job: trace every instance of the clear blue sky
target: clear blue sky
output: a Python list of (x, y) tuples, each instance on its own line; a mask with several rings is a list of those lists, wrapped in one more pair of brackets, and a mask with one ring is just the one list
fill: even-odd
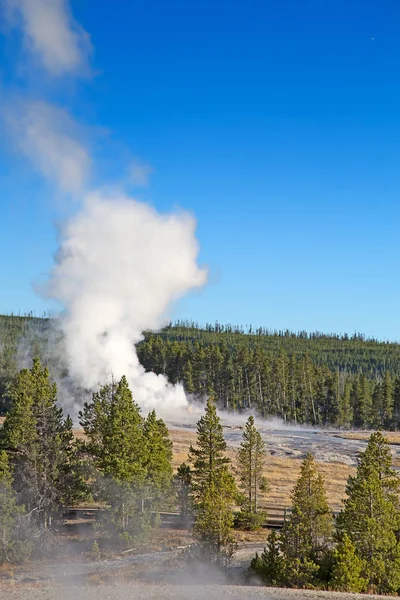
[[(183, 206), (197, 216), (202, 263), (210, 265), (210, 283), (200, 294), (187, 298), (176, 308), (174, 316), (205, 322), (226, 322), (282, 328), (343, 332), (361, 331), (380, 338), (400, 339), (400, 4), (395, 0), (325, 0), (189, 1), (74, 0), (71, 4), (75, 18), (92, 35), (94, 79), (74, 84), (62, 95), (53, 84), (51, 93), (66, 103), (78, 119), (110, 129), (110, 144), (120, 153), (129, 152), (154, 166), (150, 186), (138, 193), (163, 211)], [(2, 144), (0, 158), (0, 245), (1, 311), (42, 311), (47, 305), (32, 291), (32, 285), (49, 269), (56, 246), (54, 224), (62, 213), (49, 199), (49, 188)], [(4, 38), (0, 43), (1, 85), (21, 86), (21, 75), (12, 68), (15, 46)], [(117, 170), (118, 165), (104, 159), (105, 169)]]

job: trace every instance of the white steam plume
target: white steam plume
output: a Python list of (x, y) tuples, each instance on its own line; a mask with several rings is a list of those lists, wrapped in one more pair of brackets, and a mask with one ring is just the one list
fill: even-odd
[(67, 359), (71, 376), (82, 386), (92, 389), (112, 376), (118, 378), (126, 374), (136, 399), (143, 408), (155, 407), (166, 416), (187, 403), (183, 387), (171, 385), (164, 376), (145, 372), (139, 362), (134, 344), (141, 340), (143, 330), (160, 328), (165, 323), (171, 303), (190, 290), (203, 285), (206, 279), (206, 272), (197, 266), (198, 245), (195, 236), (195, 220), (188, 214), (161, 215), (149, 206), (124, 196), (111, 197), (96, 193), (86, 198), (83, 209), (66, 224), (62, 233), (60, 250), (49, 281), (48, 293), (65, 307), (66, 313), (62, 325), (66, 338)]
[[(2, 113), (19, 153), (23, 154), (45, 178), (50, 180), (63, 192), (84, 199), (78, 213), (66, 223), (61, 233), (60, 249), (48, 283), (47, 294), (65, 308), (62, 324), (68, 369), (72, 381), (85, 389), (95, 389), (111, 377), (127, 376), (136, 399), (143, 408), (157, 407), (157, 411), (169, 417), (174, 410), (188, 404), (182, 385), (172, 386), (164, 376), (145, 372), (138, 359), (135, 344), (141, 339), (143, 330), (157, 330), (166, 322), (170, 305), (189, 290), (204, 285), (207, 273), (197, 266), (198, 245), (195, 236), (195, 220), (187, 214), (161, 215), (149, 206), (122, 195), (107, 195), (102, 192), (85, 195), (93, 161), (88, 148), (92, 134), (78, 124), (70, 113), (44, 100), (38, 101), (23, 97), (8, 103)], [(39, 61), (51, 77), (83, 75), (89, 72), (88, 59), (90, 48), (87, 35), (73, 19), (67, 0), (5, 0), (24, 39), (28, 57), (33, 65)], [(150, 166), (135, 159), (130, 168), (130, 185), (146, 186), (151, 170)]]
[(91, 50), (88, 34), (78, 25), (71, 15), (68, 3), (64, 0), (5, 0), (5, 4), (24, 36), (25, 44), (30, 55), (38, 58), (50, 75), (54, 76), (87, 74), (89, 70), (88, 65), (88, 56)]
[(62, 191), (74, 194), (79, 193), (83, 188), (91, 167), (91, 158), (83, 139), (85, 137), (83, 129), (66, 110), (44, 101), (24, 100), (13, 98), (2, 111), (7, 128), (11, 133), (16, 148), (47, 178), (54, 181)]
[(131, 163), (129, 170), (129, 177), (131, 184), (137, 187), (146, 187), (149, 182), (149, 178), (153, 171), (153, 168), (148, 164), (134, 159)]

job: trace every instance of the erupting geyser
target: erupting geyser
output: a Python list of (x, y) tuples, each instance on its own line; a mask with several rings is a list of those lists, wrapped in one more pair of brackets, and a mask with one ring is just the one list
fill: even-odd
[[(64, 332), (67, 364), (71, 380), (85, 389), (93, 390), (111, 378), (128, 377), (136, 401), (146, 409), (154, 407), (167, 416), (188, 403), (181, 385), (172, 386), (165, 377), (145, 372), (138, 359), (134, 345), (141, 339), (142, 331), (159, 329), (167, 322), (169, 305), (191, 289), (203, 286), (207, 272), (197, 266), (198, 245), (195, 236), (195, 220), (186, 213), (162, 215), (149, 206), (121, 194), (87, 193), (91, 189), (92, 172), (97, 172), (96, 181), (102, 181), (106, 189), (114, 183), (102, 178), (93, 152), (100, 130), (78, 122), (68, 107), (54, 104), (51, 99), (40, 96), (48, 86), (41, 86), (31, 94), (29, 86), (11, 90), (0, 113), (17, 153), (27, 158), (38, 172), (55, 184), (57, 195), (78, 201), (79, 211), (63, 226), (58, 254), (47, 285), (47, 296), (57, 300), (66, 309), (60, 324)], [(41, 75), (43, 70), (52, 81), (90, 79), (93, 75), (90, 62), (93, 49), (88, 35), (74, 19), (67, 0), (9, 0), (6, 4), (10, 28), (16, 28), (20, 34), (26, 62), (24, 71)], [(130, 178), (140, 185), (145, 185), (151, 168), (134, 160), (130, 169)], [(107, 155), (107, 148), (102, 148), (102, 155)]]
[(206, 271), (197, 265), (198, 245), (195, 235), (195, 221), (188, 213), (160, 214), (151, 207), (123, 195), (108, 196), (98, 192), (88, 196), (78, 214), (69, 220), (62, 229), (60, 246), (48, 285), (48, 295), (61, 303), (66, 308), (61, 323), (65, 338), (69, 375), (79, 384), (86, 388), (94, 389), (112, 376), (116, 378), (126, 375), (132, 387), (135, 398), (143, 408), (155, 407), (165, 415), (172, 414), (174, 409), (188, 405), (182, 385), (171, 385), (164, 376), (146, 372), (139, 362), (134, 344), (140, 340), (144, 330), (157, 330), (166, 323), (168, 310), (172, 303), (191, 289), (202, 286), (206, 280)]

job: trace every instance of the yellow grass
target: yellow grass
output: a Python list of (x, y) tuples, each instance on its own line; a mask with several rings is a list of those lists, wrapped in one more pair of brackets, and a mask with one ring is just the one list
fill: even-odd
[[(267, 460), (267, 467), (265, 472), (270, 488), (268, 494), (261, 494), (261, 504), (272, 507), (290, 507), (290, 493), (294, 486), (299, 475), (301, 460), (294, 458), (282, 458), (270, 455)], [(319, 468), (325, 479), (329, 504), (334, 509), (340, 509), (342, 500), (345, 496), (345, 487), (348, 476), (355, 473), (355, 468), (339, 463), (319, 462)], [(187, 461), (189, 446), (196, 443), (196, 434), (194, 430), (184, 430), (170, 429), (170, 436), (173, 443), (173, 467), (175, 471), (181, 463)], [(336, 435), (350, 439), (358, 439), (363, 440), (369, 438), (370, 432), (346, 432)], [(400, 433), (390, 432), (384, 434), (392, 444), (400, 443)], [(236, 462), (236, 453), (234, 448), (228, 445), (228, 455), (232, 460), (234, 467)], [(81, 429), (75, 429), (74, 433), (77, 438), (84, 439), (84, 435)], [(0, 418), (0, 423), (5, 419)]]
[[(268, 493), (260, 495), (261, 504), (272, 507), (290, 507), (290, 494), (299, 475), (301, 460), (293, 458), (282, 458), (274, 456), (267, 456), (267, 467), (265, 472), (270, 488)], [(355, 468), (339, 463), (333, 463), (319, 462), (320, 471), (325, 478), (328, 500), (333, 509), (340, 509), (341, 501), (345, 496), (345, 486), (349, 475), (355, 473)], [(192, 431), (184, 431), (171, 429), (169, 433), (173, 444), (173, 466), (175, 470), (182, 462), (187, 461), (187, 456), (190, 444), (196, 445), (196, 433)], [(236, 465), (236, 450), (228, 444), (228, 455), (231, 459), (234, 466)]]
[[(368, 440), (371, 434), (371, 431), (348, 431), (350, 432), (345, 432), (337, 434), (336, 433), (336, 437), (353, 440)], [(400, 432), (383, 432), (383, 434), (390, 444), (395, 445), (400, 445)]]

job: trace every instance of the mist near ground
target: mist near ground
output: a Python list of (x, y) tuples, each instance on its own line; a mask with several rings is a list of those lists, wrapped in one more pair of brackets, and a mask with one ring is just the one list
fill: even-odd
[(261, 598), (265, 600), (280, 600), (309, 599), (353, 600), (356, 598), (373, 600), (381, 597), (376, 595), (354, 594), (334, 592), (329, 592), (306, 590), (284, 589), (261, 587), (210, 585), (206, 584), (178, 585), (161, 584), (152, 586), (136, 583), (96, 587), (54, 587), (15, 589), (0, 591), (0, 598), (12, 600), (70, 600), (79, 598), (81, 600), (223, 600), (248, 600)]

